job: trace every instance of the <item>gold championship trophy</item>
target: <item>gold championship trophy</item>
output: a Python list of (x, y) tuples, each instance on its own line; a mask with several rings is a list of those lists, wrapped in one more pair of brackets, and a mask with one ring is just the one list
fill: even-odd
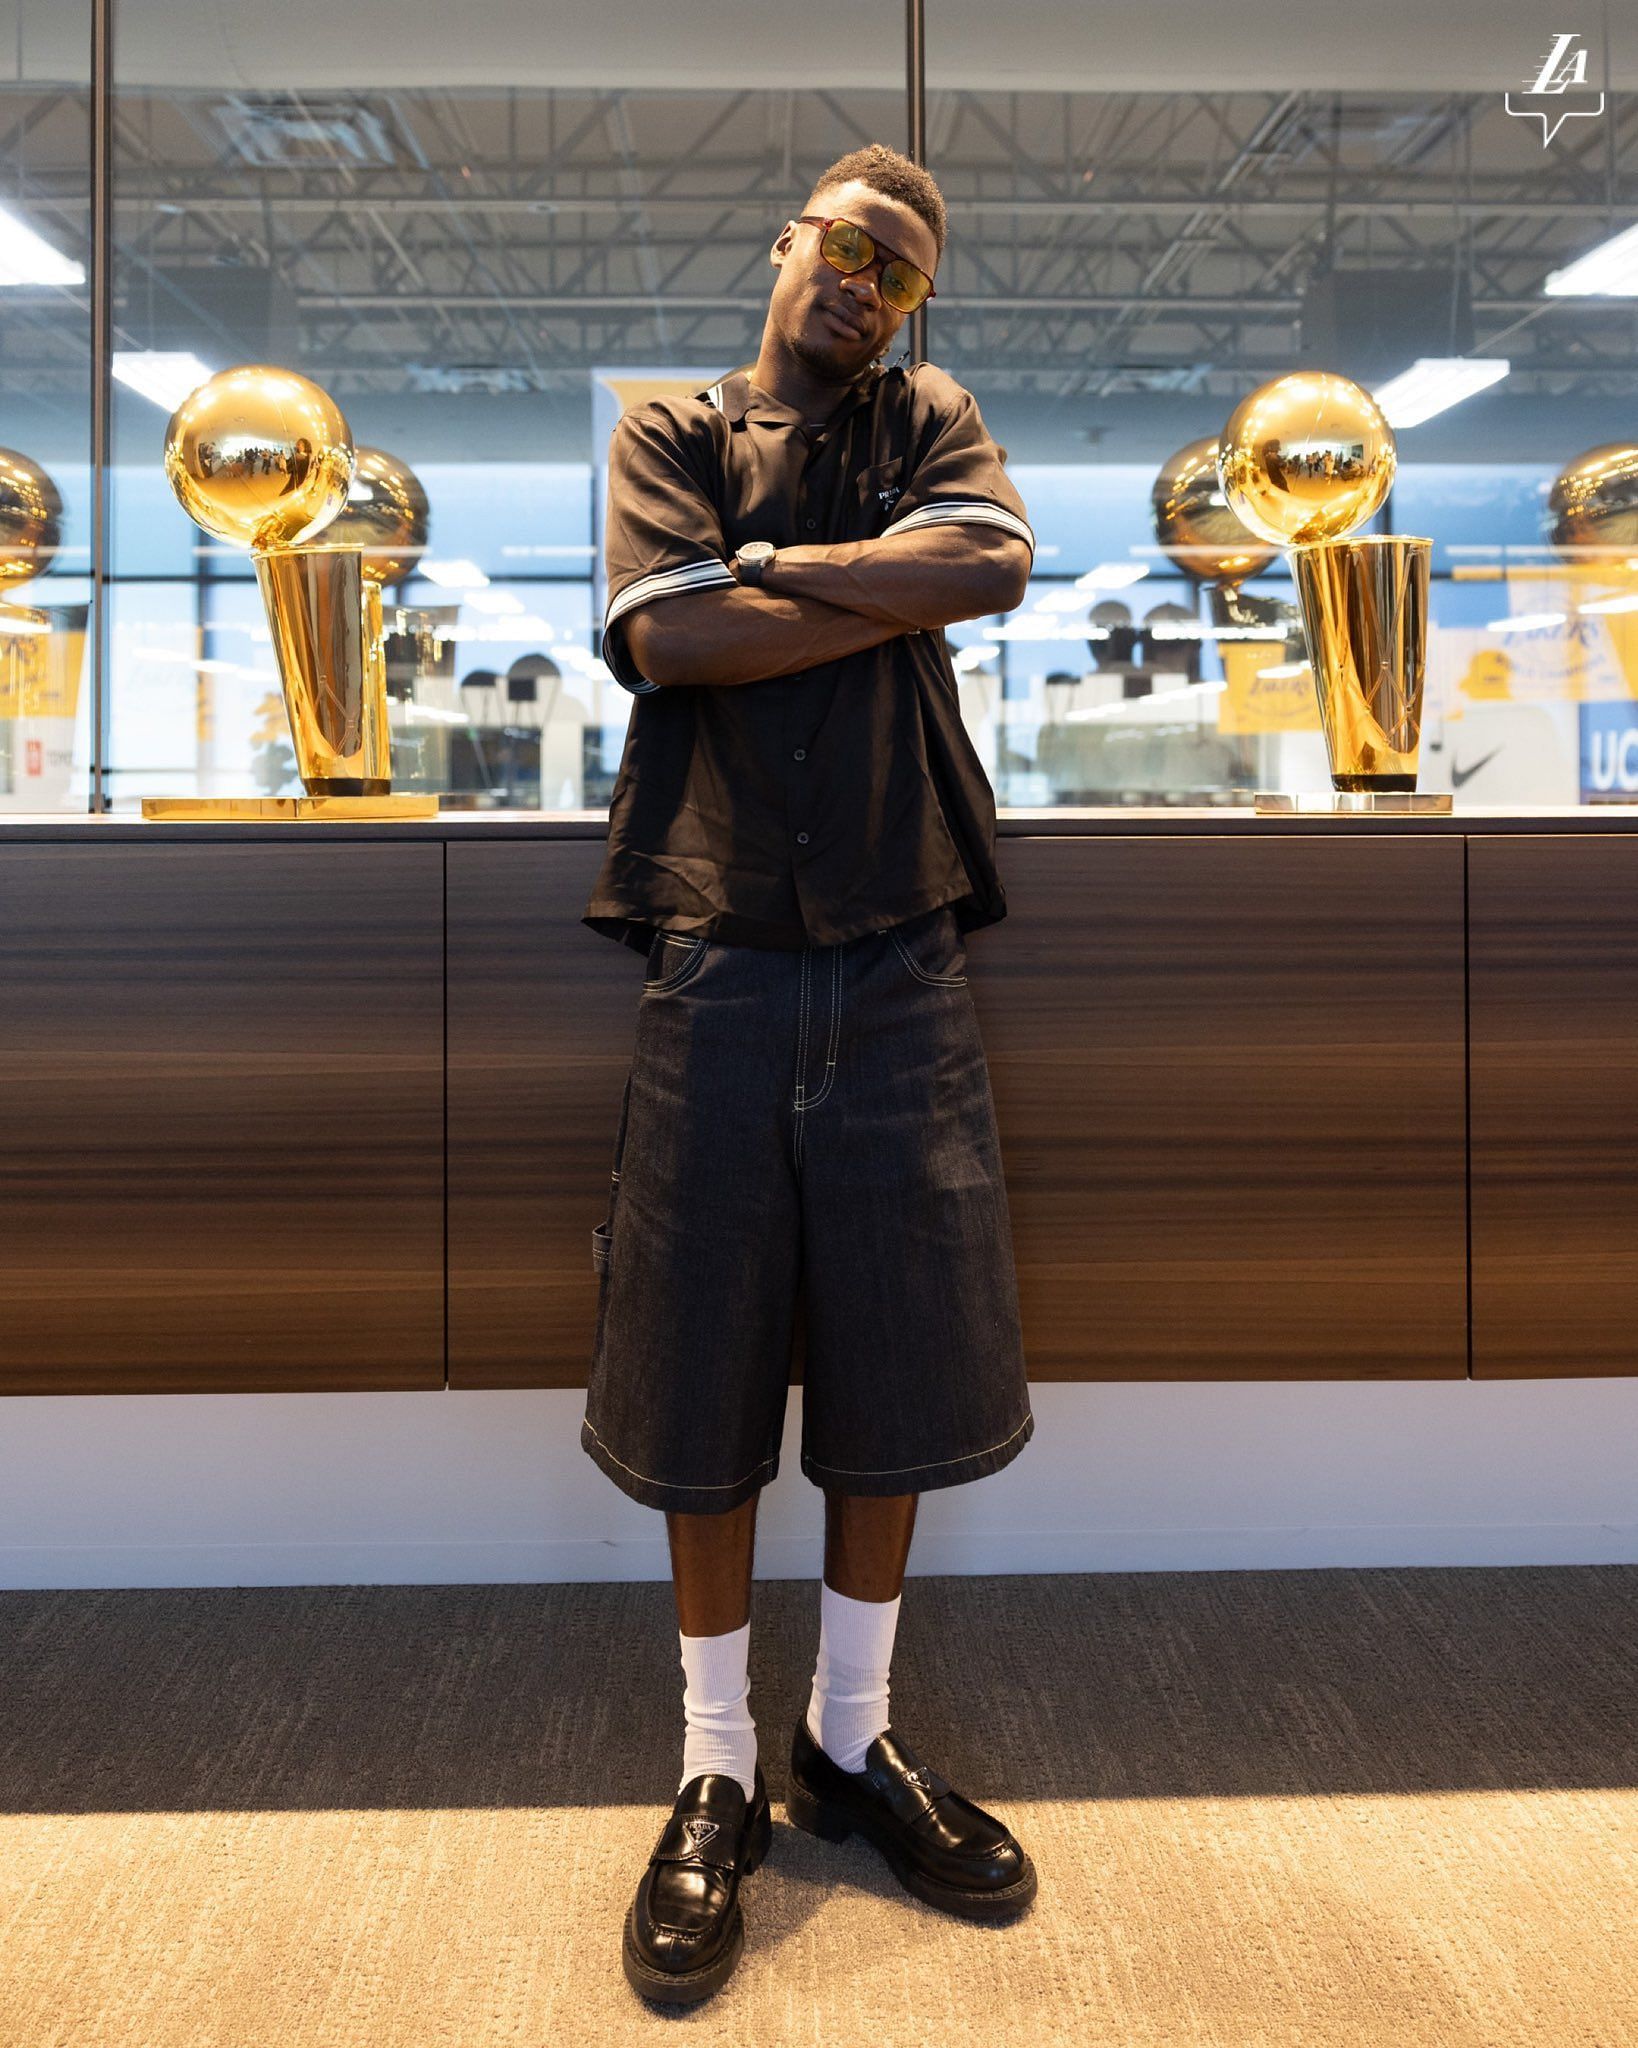
[(1218, 465), (1225, 498), (1246, 527), (1287, 552), (1296, 586), (1333, 785), (1331, 794), (1256, 793), (1258, 811), (1449, 812), (1449, 793), (1416, 793), (1432, 544), (1428, 538), (1351, 534), (1384, 504), (1396, 469), (1393, 431), (1372, 396), (1338, 374), (1309, 370), (1284, 375), (1252, 392), (1235, 408), (1221, 436)]
[[(1162, 465), (1151, 488), (1151, 504), (1154, 532), (1164, 552), (1192, 582), (1222, 594), (1230, 607), (1256, 602), (1271, 607), (1277, 600), (1247, 601), (1239, 585), (1263, 572), (1277, 550), (1251, 532), (1227, 502), (1218, 472), (1218, 441), (1210, 435), (1184, 444)], [(1275, 625), (1273, 615), (1257, 612), (1257, 623)], [(1282, 637), (1287, 623), (1283, 616), (1273, 637)]]
[[(177, 819), (337, 817), (395, 819), (436, 815), (437, 794), (391, 795), (390, 741), (381, 630), (381, 576), (365, 569), (368, 553), (391, 568), (414, 540), (394, 511), (387, 535), (368, 515), (377, 479), (363, 477), (372, 497), (343, 520), (359, 465), (348, 425), (334, 401), (316, 384), (283, 368), (248, 364), (220, 372), (189, 395), (170, 420), (165, 447), (165, 470), (178, 499), (197, 524), (216, 538), (249, 548), (267, 612), (303, 796), (211, 800), (144, 798), (143, 817)], [(390, 490), (381, 497), (392, 513)]]

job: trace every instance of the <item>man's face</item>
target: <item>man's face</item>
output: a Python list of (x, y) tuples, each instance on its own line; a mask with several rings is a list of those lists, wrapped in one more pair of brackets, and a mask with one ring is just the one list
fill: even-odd
[[(878, 288), (883, 259), (880, 252), (864, 270), (846, 277), (832, 268), (819, 253), (821, 230), (810, 224), (787, 223), (772, 247), (771, 258), (779, 272), (770, 301), (770, 317), (787, 349), (822, 381), (844, 383), (856, 379), (887, 348), (906, 316), (885, 304)], [(844, 218), (858, 225), (889, 250), (934, 276), (938, 249), (931, 228), (908, 206), (855, 180), (814, 193), (802, 212)]]

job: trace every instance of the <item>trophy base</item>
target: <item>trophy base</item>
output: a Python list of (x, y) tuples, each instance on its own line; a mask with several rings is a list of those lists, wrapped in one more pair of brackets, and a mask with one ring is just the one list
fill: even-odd
[(439, 795), (435, 793), (366, 796), (322, 795), (258, 798), (212, 799), (145, 797), (140, 803), (143, 819), (174, 821), (305, 820), (402, 820), (438, 816)]
[(1454, 809), (1451, 792), (1377, 791), (1327, 791), (1291, 793), (1257, 791), (1254, 796), (1255, 811), (1270, 814), (1316, 813), (1349, 814), (1449, 814)]

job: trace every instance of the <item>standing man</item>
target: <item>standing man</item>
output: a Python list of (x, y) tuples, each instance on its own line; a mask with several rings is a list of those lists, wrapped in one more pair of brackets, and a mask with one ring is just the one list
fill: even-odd
[(757, 360), (689, 399), (655, 398), (624, 413), (610, 443), (603, 659), (637, 698), (612, 799), (606, 856), (583, 922), (647, 954), (634, 1056), (619, 1116), (607, 1221), (593, 1234), (600, 1298), (581, 1443), (624, 1493), (666, 1513), (685, 1682), (682, 1781), (624, 1926), (625, 1972), (646, 1998), (689, 2003), (726, 1982), (745, 1942), (739, 1887), (770, 1848), (770, 1808), (746, 1702), (756, 1498), (777, 1468), (795, 1324), (805, 1327), (802, 1471), (825, 1491), (826, 1529), (817, 1668), (791, 1743), (788, 1818), (833, 1843), (858, 1834), (916, 1896), (975, 1920), (1009, 1919), (1036, 1894), (1034, 1865), (1003, 1823), (956, 1792), (888, 1723), (888, 1667), (919, 1492), (998, 1472), (1032, 1435), (1007, 1204), (984, 1050), (967, 986), (963, 935), (1007, 913), (994, 862), (994, 796), (963, 726), (943, 626), (1021, 603), (1035, 546), (1022, 503), (970, 394), (933, 364), (881, 366), (904, 317), (931, 295), (947, 221), (935, 181), (898, 152), (874, 144), (838, 159), (770, 247), (775, 278)]

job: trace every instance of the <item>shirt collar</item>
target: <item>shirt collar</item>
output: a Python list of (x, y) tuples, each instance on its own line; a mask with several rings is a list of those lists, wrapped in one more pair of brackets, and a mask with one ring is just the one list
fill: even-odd
[[(740, 426), (748, 418), (760, 422), (790, 426), (803, 424), (799, 410), (783, 404), (751, 383), (748, 366), (742, 366), (723, 379), (716, 388), (720, 391), (722, 410), (733, 426)], [(885, 371), (880, 365), (871, 365), (856, 379), (846, 395), (841, 399), (827, 422), (827, 431), (871, 396)]]

